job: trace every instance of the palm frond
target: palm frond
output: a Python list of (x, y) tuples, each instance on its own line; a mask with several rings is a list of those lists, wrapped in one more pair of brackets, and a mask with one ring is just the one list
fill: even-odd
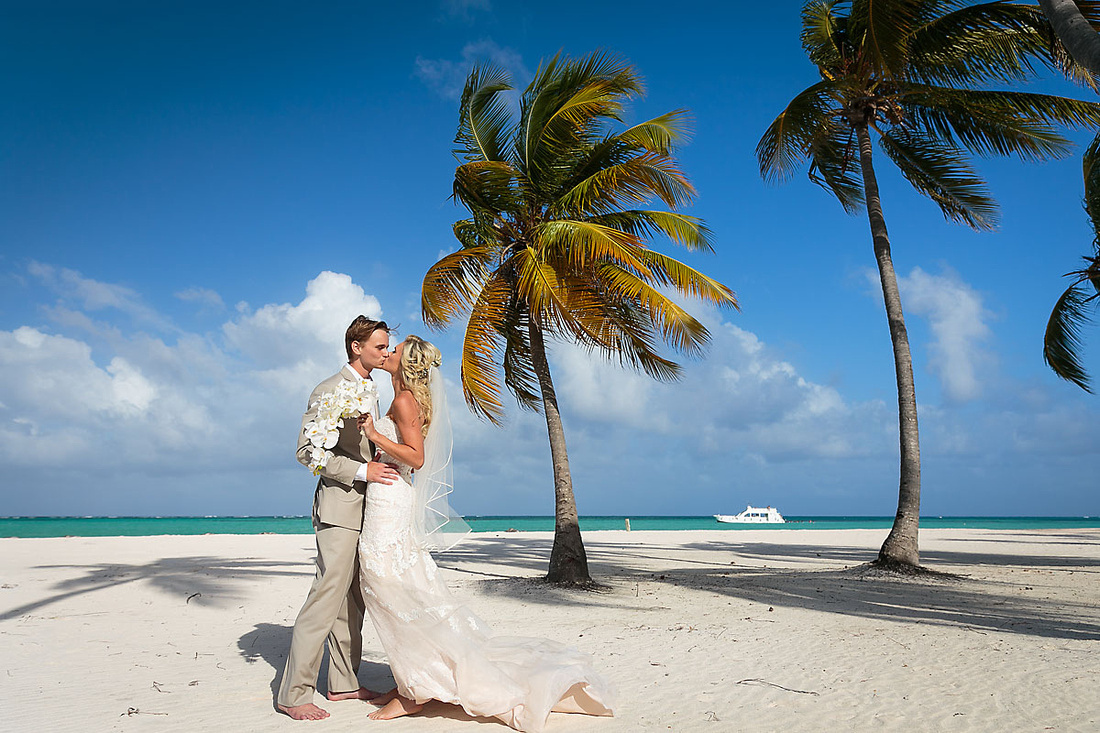
[(460, 378), (466, 402), (474, 413), (498, 425), (503, 415), (503, 404), (501, 400), (500, 373), (496, 363), (496, 356), (500, 349), (502, 339), (501, 331), (508, 314), (510, 291), (508, 284), (502, 278), (492, 277), (485, 285), (474, 302), (464, 334), (460, 372)]
[(1017, 155), (1028, 160), (1043, 160), (1064, 156), (1070, 149), (1070, 142), (1055, 130), (1054, 124), (1069, 127), (1100, 127), (1100, 104), (1050, 95), (1020, 92), (959, 89), (927, 85), (912, 84), (905, 87), (897, 99), (906, 111), (906, 124), (914, 124), (926, 134), (946, 139), (981, 155)]
[(841, 42), (842, 32), (841, 25), (833, 11), (835, 6), (839, 4), (837, 0), (811, 0), (803, 6), (801, 15), (802, 19), (801, 39), (803, 48), (810, 60), (821, 69), (834, 69), (844, 64), (845, 51)]
[(689, 130), (689, 123), (687, 111), (682, 109), (673, 111), (631, 127), (615, 136), (620, 140), (649, 152), (664, 156), (670, 155), (674, 146), (685, 139)]
[(691, 202), (695, 195), (695, 189), (672, 159), (660, 154), (647, 152), (598, 170), (576, 183), (555, 202), (551, 210), (552, 214), (589, 215), (607, 213), (625, 205), (644, 204), (657, 197), (671, 208), (678, 208)]
[(1085, 151), (1082, 161), (1084, 185), (1084, 205), (1095, 233), (1094, 240), (1094, 247), (1100, 247), (1100, 133), (1098, 133)]
[(849, 8), (847, 33), (861, 48), (861, 56), (877, 77), (884, 79), (904, 78), (908, 67), (908, 40), (920, 23), (922, 0), (852, 0)]
[(504, 383), (522, 408), (540, 413), (542, 407), (539, 383), (533, 368), (528, 326), (529, 318), (526, 309), (522, 307), (522, 303), (514, 293), (503, 326), (503, 336), (505, 345), (502, 363), (504, 374)]
[(644, 276), (649, 282), (671, 287), (683, 294), (720, 307), (731, 307), (740, 310), (736, 296), (727, 286), (675, 259), (651, 250), (637, 248), (634, 254), (644, 262), (649, 274)]
[(811, 164), (808, 173), (810, 180), (834, 194), (848, 213), (853, 213), (861, 208), (864, 202), (864, 190), (853, 127), (835, 118), (825, 121), (809, 144)]
[(692, 251), (714, 251), (711, 239), (711, 232), (702, 219), (674, 212), (634, 210), (623, 210), (588, 218), (589, 222), (611, 227), (630, 234), (639, 241), (658, 233), (665, 235), (674, 242)]
[(594, 291), (594, 296), (602, 301), (601, 309), (606, 313), (596, 340), (579, 342), (581, 346), (595, 351), (623, 366), (641, 370), (648, 376), (659, 381), (671, 381), (679, 378), (682, 370), (677, 363), (658, 354), (658, 339), (654, 322), (650, 319), (647, 310), (631, 299), (616, 298), (606, 290)]
[(646, 267), (633, 252), (639, 242), (633, 235), (615, 228), (591, 221), (558, 219), (539, 225), (534, 232), (536, 248), (548, 259), (563, 260), (570, 269), (582, 270), (599, 262), (612, 261), (644, 271)]
[(641, 93), (640, 81), (629, 66), (608, 53), (598, 51), (581, 60), (560, 60), (558, 56), (541, 68), (521, 99), (521, 118), (523, 122), (519, 141), (521, 165), (534, 186), (545, 189), (544, 179), (554, 176), (555, 166), (577, 146), (588, 146), (602, 135), (601, 128), (606, 120), (619, 120), (624, 100)]
[(468, 161), (479, 160), (501, 160), (507, 141), (511, 134), (510, 115), (507, 105), (501, 94), (512, 89), (507, 72), (501, 68), (490, 64), (475, 66), (467, 78), (460, 103), (460, 119), (455, 141), (459, 147), (454, 152)]
[(495, 253), (495, 248), (474, 246), (461, 249), (444, 257), (429, 268), (424, 278), (421, 291), (422, 301), (421, 305), (423, 322), (431, 328), (441, 328), (469, 309), (489, 275), (488, 268)]
[(958, 148), (935, 139), (896, 127), (881, 134), (879, 140), (881, 148), (896, 165), (908, 181), (919, 191), (933, 200), (948, 219), (965, 224), (974, 229), (993, 229), (997, 224), (997, 206), (987, 190), (983, 181), (968, 163)]
[(1042, 18), (1035, 7), (1012, 2), (996, 1), (950, 7), (948, 12), (935, 13), (914, 31), (910, 44), (910, 78), (924, 83), (954, 86), (978, 85), (991, 81), (1018, 81), (1034, 71), (1032, 60), (1037, 59), (1048, 64), (1053, 64), (1051, 35), (1044, 30)]
[(598, 273), (601, 289), (609, 300), (622, 300), (633, 301), (646, 312), (646, 321), (656, 325), (664, 341), (680, 352), (694, 356), (699, 354), (703, 345), (709, 341), (709, 333), (703, 325), (680, 306), (640, 277), (616, 265), (606, 264), (599, 268)]
[(1043, 359), (1056, 375), (1075, 384), (1088, 392), (1092, 393), (1089, 376), (1082, 364), (1080, 354), (1083, 344), (1081, 329), (1091, 320), (1090, 305), (1094, 305), (1096, 294), (1090, 296), (1083, 286), (1088, 279), (1080, 276), (1062, 295), (1056, 303), (1048, 322), (1044, 337)]
[(472, 210), (480, 208), (495, 211), (512, 211), (518, 207), (520, 198), (521, 176), (510, 164), (502, 161), (488, 161), (482, 160), (465, 163), (456, 168), (453, 189), (453, 197)]
[(783, 112), (771, 123), (756, 146), (756, 153), (762, 177), (769, 183), (782, 182), (786, 180), (808, 160), (812, 141), (820, 129), (830, 123), (830, 118), (836, 114), (833, 97), (837, 90), (837, 84), (829, 80), (824, 80), (807, 88), (794, 97)]
[(517, 295), (525, 304), (529, 316), (544, 330), (559, 334), (566, 334), (583, 343), (600, 343), (599, 335), (605, 315), (601, 310), (600, 305), (586, 289), (576, 287), (578, 281), (566, 271), (560, 272), (547, 262), (537, 257), (532, 250), (526, 249), (516, 255), (515, 260), (517, 276), (515, 291)]

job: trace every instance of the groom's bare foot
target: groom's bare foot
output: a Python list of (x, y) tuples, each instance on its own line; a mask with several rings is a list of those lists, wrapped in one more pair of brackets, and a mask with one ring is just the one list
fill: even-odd
[(357, 699), (367, 701), (372, 701), (381, 696), (382, 694), (361, 686), (358, 690), (349, 692), (329, 692), (326, 696), (329, 701), (340, 701), (353, 699)]
[(424, 706), (401, 696), (397, 695), (382, 708), (369, 714), (368, 718), (376, 720), (388, 720), (419, 712)]
[(277, 706), (279, 710), (295, 720), (321, 720), (327, 718), (330, 714), (326, 711), (312, 703), (302, 704), (304, 705), (292, 706), (285, 706), (281, 704)]

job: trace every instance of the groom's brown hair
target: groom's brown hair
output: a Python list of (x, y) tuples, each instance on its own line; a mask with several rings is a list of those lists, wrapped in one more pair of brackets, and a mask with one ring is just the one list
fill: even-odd
[(357, 341), (364, 344), (376, 330), (382, 330), (389, 333), (389, 328), (385, 322), (370, 319), (363, 315), (358, 315), (351, 323), (346, 331), (345, 340), (345, 346), (349, 362), (355, 359), (352, 350), (352, 343)]

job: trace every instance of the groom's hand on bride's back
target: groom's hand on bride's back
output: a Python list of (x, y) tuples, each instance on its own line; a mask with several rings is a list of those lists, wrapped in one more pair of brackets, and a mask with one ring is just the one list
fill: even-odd
[(395, 468), (390, 464), (372, 461), (367, 464), (367, 476), (366, 480), (369, 482), (380, 483), (388, 485), (392, 484), (399, 478), (399, 474)]

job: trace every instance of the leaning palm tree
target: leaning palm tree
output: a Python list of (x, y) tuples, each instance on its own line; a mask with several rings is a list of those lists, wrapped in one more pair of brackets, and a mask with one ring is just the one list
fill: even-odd
[(898, 508), (892, 528), (875, 562), (882, 567), (903, 570), (919, 567), (918, 536), (920, 489), (920, 458), (916, 400), (909, 343), (873, 161), (872, 136), (913, 187), (933, 200), (947, 218), (980, 230), (995, 226), (996, 205), (967, 155), (1015, 155), (1031, 161), (1066, 155), (1071, 146), (1054, 126), (1100, 126), (1100, 105), (1057, 96), (990, 89), (993, 85), (1027, 78), (1035, 61), (1063, 70), (1073, 64), (1057, 45), (1038, 8), (1007, 2), (966, 3), (959, 0), (812, 0), (803, 7), (802, 47), (820, 72), (820, 80), (797, 95), (769, 127), (756, 147), (761, 173), (769, 181), (783, 180), (808, 162), (810, 178), (830, 191), (850, 213), (866, 206), (893, 347), (899, 407), (900, 475)]
[[(461, 100), (456, 154), (462, 162), (455, 171), (454, 198), (471, 213), (453, 226), (460, 248), (430, 267), (422, 284), (422, 311), (425, 324), (439, 329), (468, 313), (461, 360), (461, 381), (467, 404), (479, 416), (499, 424), (504, 414), (501, 380), (522, 407), (543, 413), (549, 434), (555, 493), (555, 533), (547, 580), (565, 584), (588, 583), (590, 578), (579, 527), (563, 427), (547, 355), (549, 341), (570, 342), (664, 381), (678, 377), (680, 365), (658, 352), (659, 341), (684, 355), (696, 355), (710, 338), (707, 329), (670, 296), (679, 292), (719, 306), (737, 306), (733, 293), (725, 285), (646, 245), (650, 236), (662, 236), (693, 251), (713, 251), (708, 230), (700, 219), (675, 211), (694, 199), (694, 189), (671, 155), (686, 131), (684, 111), (675, 111), (616, 132), (625, 101), (641, 94), (641, 82), (633, 68), (601, 52), (579, 60), (555, 57), (542, 65), (520, 97), (518, 119), (510, 111), (505, 94), (512, 87), (504, 70), (479, 65), (469, 74)], [(670, 210), (662, 211), (640, 208), (657, 199)]]
[(1066, 274), (1074, 280), (1060, 297), (1053, 308), (1044, 336), (1044, 360), (1058, 376), (1071, 382), (1091, 393), (1090, 378), (1081, 361), (1082, 338), (1081, 330), (1093, 317), (1100, 299), (1100, 134), (1089, 145), (1083, 158), (1084, 180), (1084, 205), (1096, 235), (1093, 241), (1093, 255), (1083, 257), (1084, 265), (1081, 269)]

